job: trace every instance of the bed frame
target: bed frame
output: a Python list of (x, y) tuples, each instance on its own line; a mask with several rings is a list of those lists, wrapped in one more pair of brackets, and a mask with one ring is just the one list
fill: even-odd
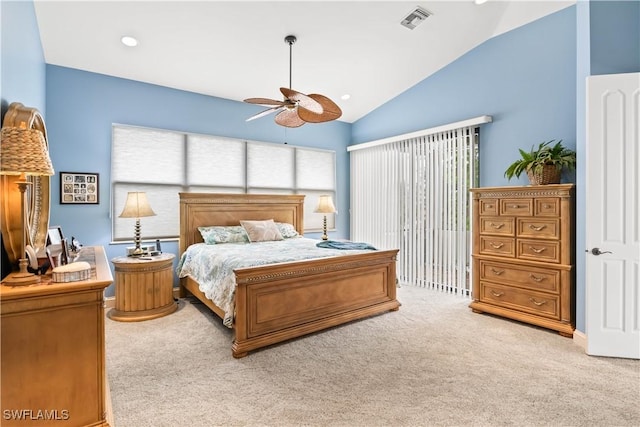
[[(235, 270), (237, 287), (235, 296), (234, 339), (231, 353), (237, 358), (245, 357), (250, 351), (362, 318), (398, 309), (400, 304), (396, 299), (396, 257), (398, 249), (373, 251), (368, 253), (268, 265)], [(304, 195), (180, 193), (180, 255), (189, 245), (204, 241), (197, 228), (201, 226), (222, 225), (239, 225), (240, 220), (270, 220), (291, 223), (302, 236)], [(201, 301), (220, 317), (225, 313), (200, 291), (197, 282), (188, 277), (180, 279), (180, 294), (182, 298), (190, 293)]]

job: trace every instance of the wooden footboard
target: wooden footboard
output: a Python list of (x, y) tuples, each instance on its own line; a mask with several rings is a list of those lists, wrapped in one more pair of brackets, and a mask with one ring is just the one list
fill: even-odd
[(358, 319), (391, 310), (398, 310), (399, 304), (396, 298), (395, 271), (395, 258), (397, 250), (299, 262), (236, 270), (237, 289), (236, 296), (235, 339), (232, 348), (234, 357), (242, 357), (252, 350)]
[[(400, 305), (396, 298), (395, 265), (397, 250), (390, 250), (354, 255), (239, 269), (235, 271), (237, 284), (235, 301), (236, 311), (234, 323), (235, 339), (232, 345), (233, 356), (237, 358), (244, 357), (250, 351), (362, 318), (398, 309)], [(224, 313), (202, 294), (194, 281), (183, 279), (183, 286), (201, 300), (222, 318)]]

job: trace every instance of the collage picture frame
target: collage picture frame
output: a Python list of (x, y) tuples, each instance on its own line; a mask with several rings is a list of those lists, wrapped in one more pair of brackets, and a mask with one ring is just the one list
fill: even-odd
[(99, 173), (75, 172), (60, 172), (60, 204), (99, 204)]

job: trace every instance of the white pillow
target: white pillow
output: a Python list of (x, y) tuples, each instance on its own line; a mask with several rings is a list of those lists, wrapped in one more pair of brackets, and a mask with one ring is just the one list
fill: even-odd
[(269, 220), (256, 221), (244, 220), (239, 221), (249, 237), (250, 242), (273, 241), (284, 240), (274, 221), (271, 219)]

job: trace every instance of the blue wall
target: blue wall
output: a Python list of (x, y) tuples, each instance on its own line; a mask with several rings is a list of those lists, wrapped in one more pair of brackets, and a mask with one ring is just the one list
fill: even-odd
[(0, 6), (0, 18), (2, 31), (1, 38), (1, 50), (0, 94), (2, 119), (10, 103), (19, 102), (28, 107), (35, 107), (45, 116), (45, 69), (44, 56), (35, 14), (34, 6), (31, 1), (1, 1)]
[(482, 126), (480, 140), (480, 186), (492, 186), (528, 184), (525, 177), (509, 182), (502, 176), (507, 166), (519, 157), (518, 148), (527, 148), (549, 139), (562, 139), (567, 146), (575, 148), (576, 116), (576, 76), (575, 72), (576, 54), (576, 24), (575, 7), (570, 7), (532, 23), (491, 39), (466, 54), (428, 78), (354, 123), (352, 144), (359, 143), (428, 128), (484, 115), (493, 115), (493, 123)]

